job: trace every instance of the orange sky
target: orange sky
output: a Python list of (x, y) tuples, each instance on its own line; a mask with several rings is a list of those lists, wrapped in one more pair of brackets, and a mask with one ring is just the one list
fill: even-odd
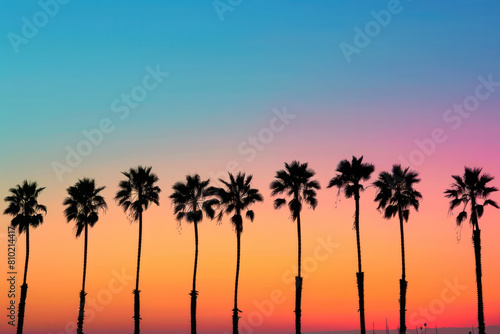
[[(447, 201), (441, 193), (450, 184), (449, 171), (427, 164), (420, 168), (422, 181), (417, 187), (424, 195), (420, 213), (412, 212), (405, 228), (407, 262), (408, 300), (407, 324), (410, 329), (424, 321), (431, 326), (470, 326), (476, 323), (476, 294), (473, 252), (470, 227), (465, 224), (461, 230), (461, 242), (457, 243), (457, 229), (447, 210)], [(296, 271), (296, 225), (290, 221), (288, 210), (273, 210), (268, 188), (274, 170), (281, 167), (280, 157), (270, 158), (265, 154), (262, 159), (272, 160), (254, 169), (255, 179), (254, 186), (264, 192), (265, 202), (255, 206), (256, 218), (255, 223), (245, 222), (243, 234), (239, 301), (242, 312), (241, 329), (250, 326), (255, 332), (291, 331), (293, 327), (294, 287), (293, 279)], [(357, 328), (359, 319), (357, 309), (355, 233), (352, 229), (354, 202), (340, 197), (337, 201), (335, 189), (322, 189), (319, 193), (319, 205), (316, 212), (308, 209), (303, 212), (303, 331), (321, 331)], [(188, 327), (189, 298), (194, 252), (194, 233), (192, 225), (183, 224), (179, 230), (167, 197), (174, 182), (185, 174), (180, 170), (165, 174), (160, 163), (152, 165), (160, 177), (161, 206), (149, 208), (144, 217), (143, 254), (141, 268), (141, 303), (143, 332), (165, 329), (170, 333), (185, 331)], [(28, 279), (29, 291), (27, 303), (26, 333), (37, 333), (42, 329), (54, 334), (64, 331), (66, 324), (76, 320), (78, 298), (81, 282), (83, 239), (75, 240), (72, 225), (64, 223), (62, 201), (65, 194), (65, 186), (40, 178), (39, 184), (48, 186), (39, 199), (49, 207), (44, 225), (31, 233), (31, 253)], [(111, 208), (90, 232), (87, 285), (87, 320), (84, 327), (90, 332), (109, 329), (128, 330), (132, 323), (132, 292), (135, 276), (137, 241), (137, 224), (130, 224), (120, 208), (112, 201), (120, 175), (114, 171), (126, 169), (116, 164), (97, 174), (97, 184), (109, 186), (103, 192)], [(373, 201), (375, 191), (371, 186), (361, 196), (361, 233), (363, 264), (365, 279), (367, 325), (374, 322), (377, 328), (384, 328), (386, 316), (392, 329), (398, 326), (398, 281), (401, 274), (399, 228), (396, 220), (383, 220)], [(234, 282), (236, 237), (228, 221), (224, 219), (221, 225), (205, 219), (200, 226), (200, 242), (198, 324), (203, 332), (222, 332), (229, 329)], [(499, 324), (500, 292), (495, 286), (500, 274), (497, 260), (500, 252), (496, 238), (500, 229), (495, 222), (498, 213), (488, 209), (481, 222), (486, 325)], [(317, 171), (317, 177), (324, 187), (332, 174), (335, 158), (318, 158), (304, 152), (304, 156)], [(24, 256), (24, 237), (18, 243), (18, 268), (20, 281)], [(376, 162), (372, 155), (366, 155), (366, 161), (374, 161), (378, 168), (388, 169), (390, 165)], [(7, 225), (8, 217), (2, 216), (3, 226)], [(496, 162), (487, 166), (490, 171), (496, 166)], [(9, 302), (3, 293), (2, 304)], [(456, 290), (447, 288), (451, 285), (458, 286)], [(75, 174), (68, 183), (77, 180)], [(462, 169), (458, 163), (457, 173)]]

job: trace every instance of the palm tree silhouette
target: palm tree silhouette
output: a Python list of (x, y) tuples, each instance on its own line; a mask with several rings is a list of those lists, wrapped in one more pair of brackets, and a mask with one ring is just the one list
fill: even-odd
[[(468, 217), (467, 208), (470, 212), (470, 221), (473, 231), (473, 241), (475, 256), (478, 305), (478, 324), (479, 334), (485, 334), (484, 307), (483, 302), (482, 279), (481, 248), (481, 241), (479, 225), (479, 219), (483, 214), (485, 206), (490, 205), (498, 209), (499, 207), (496, 202), (488, 198), (490, 194), (498, 190), (497, 188), (488, 186), (488, 183), (492, 181), (494, 177), (485, 173), (481, 174), (482, 168), (472, 168), (465, 167), (465, 172), (463, 177), (456, 175), (451, 176), (455, 181), (451, 186), (451, 188), (445, 191), (445, 196), (451, 199), (449, 208), (450, 212), (457, 207), (463, 205), (462, 211), (458, 215), (456, 219), (457, 226), (460, 226)], [(482, 199), (482, 204), (478, 203)]]
[(43, 215), (47, 213), (46, 207), (38, 203), (38, 196), (45, 188), (39, 188), (36, 182), (28, 182), (26, 179), (22, 184), (17, 186), (8, 190), (12, 194), (4, 199), (8, 203), (8, 206), (3, 213), (14, 217), (11, 221), (11, 226), (17, 230), (19, 234), (26, 233), (26, 254), (23, 281), (18, 312), (18, 319), (17, 334), (22, 334), (23, 330), (25, 309), (28, 285), (27, 284), (27, 275), (30, 249), (29, 238), (29, 227), (36, 228), (43, 223)]
[(215, 214), (211, 206), (212, 200), (207, 198), (207, 188), (209, 184), (209, 180), (201, 181), (200, 176), (197, 174), (186, 176), (186, 182), (178, 182), (174, 184), (172, 188), (175, 191), (169, 196), (174, 206), (174, 213), (179, 223), (184, 219), (189, 223), (193, 223), (195, 232), (195, 257), (193, 279), (192, 290), (190, 294), (191, 298), (191, 333), (196, 334), (196, 311), (198, 291), (196, 289), (196, 279), (198, 259), (198, 224), (203, 220), (203, 210), (209, 218), (213, 219)]
[[(292, 220), (297, 222), (298, 244), (298, 275), (296, 278), (296, 287), (295, 324), (296, 334), (301, 334), (301, 306), (302, 288), (301, 265), (301, 224), (300, 215), (303, 201), (313, 209), (317, 207), (316, 190), (320, 189), (319, 182), (311, 179), (315, 174), (314, 170), (308, 168), (308, 163), (301, 163), (294, 160), (291, 164), (285, 163), (285, 169), (277, 171), (275, 176), (275, 180), (271, 183), (270, 187), (272, 191), (271, 196), (284, 194), (291, 197), (288, 204), (291, 214)], [(286, 198), (278, 198), (274, 200), (274, 208), (278, 209), (287, 203)]]
[(74, 185), (66, 189), (69, 196), (65, 198), (63, 203), (66, 207), (64, 214), (68, 223), (74, 220), (75, 224), (77, 239), (84, 231), (84, 252), (83, 275), (82, 289), (80, 293), (80, 299), (77, 332), (79, 334), (83, 334), (84, 313), (85, 305), (85, 295), (86, 297), (85, 287), (87, 264), (88, 236), (88, 228), (94, 226), (97, 222), (99, 218), (99, 210), (107, 210), (107, 205), (100, 193), (105, 187), (96, 188), (94, 179), (85, 178), (80, 180)]
[(136, 285), (134, 292), (134, 334), (140, 334), (140, 297), (139, 282), (142, 236), (143, 211), (147, 210), (152, 203), (159, 205), (159, 194), (162, 190), (156, 184), (158, 180), (157, 175), (151, 172), (152, 167), (146, 167), (138, 166), (136, 169), (132, 168), (127, 172), (121, 172), (127, 179), (120, 181), (119, 186), (120, 190), (116, 194), (115, 199), (132, 221), (139, 222), (138, 254), (137, 261)]
[(360, 322), (361, 334), (366, 334), (365, 321), (364, 286), (364, 272), (362, 271), (361, 256), (361, 250), (359, 224), (360, 206), (360, 192), (364, 190), (364, 186), (360, 182), (369, 180), (374, 170), (374, 165), (367, 163), (363, 163), (363, 155), (359, 159), (353, 156), (351, 164), (347, 159), (341, 161), (336, 168), (337, 175), (331, 179), (328, 188), (336, 186), (339, 190), (343, 190), (346, 198), (350, 198), (354, 197), (355, 201), (355, 216), (354, 227), (356, 232), (356, 236), (358, 263), (358, 272), (356, 273), (359, 301)]
[(218, 179), (225, 186), (221, 188), (215, 187), (210, 187), (206, 193), (213, 196), (213, 200), (207, 205), (211, 208), (214, 206), (219, 209), (217, 216), (218, 221), (222, 220), (223, 214), (227, 214), (232, 215), (230, 219), (233, 226), (236, 232), (237, 240), (237, 260), (233, 311), (232, 318), (233, 330), (233, 334), (239, 334), (238, 324), (239, 320), (239, 313), (243, 311), (238, 309), (238, 289), (240, 265), (241, 239), (241, 234), (243, 231), (243, 219), (242, 215), (246, 210), (246, 218), (253, 222), (254, 218), (254, 211), (248, 208), (257, 202), (262, 202), (263, 198), (258, 189), (252, 188), (251, 183), (253, 176), (240, 172), (235, 176), (229, 172), (229, 181)]
[(401, 334), (406, 333), (406, 296), (407, 288), (405, 260), (404, 234), (403, 225), (404, 221), (408, 222), (411, 206), (418, 212), (419, 206), (419, 201), (422, 197), (421, 193), (417, 191), (413, 188), (414, 184), (419, 183), (418, 173), (407, 168), (403, 170), (401, 165), (394, 165), (392, 169), (392, 173), (386, 172), (380, 172), (378, 180), (372, 184), (377, 188), (377, 194), (375, 200), (378, 204), (378, 210), (384, 210), (384, 218), (389, 219), (398, 215), (400, 224), (401, 242), (402, 266), (402, 277), (400, 280), (400, 326), (399, 331)]

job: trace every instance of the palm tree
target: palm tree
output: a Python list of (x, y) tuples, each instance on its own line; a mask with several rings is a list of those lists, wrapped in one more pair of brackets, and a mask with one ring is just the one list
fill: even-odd
[(361, 182), (369, 180), (374, 170), (374, 165), (367, 163), (363, 163), (363, 155), (359, 159), (353, 156), (351, 163), (346, 159), (341, 161), (336, 168), (337, 175), (331, 179), (328, 188), (336, 186), (339, 190), (343, 190), (346, 198), (352, 198), (354, 195), (355, 203), (355, 214), (354, 227), (356, 232), (356, 236), (358, 263), (358, 272), (356, 273), (359, 301), (360, 322), (361, 334), (366, 334), (365, 321), (364, 290), (364, 272), (362, 272), (360, 235), (359, 226), (360, 204), (360, 192), (365, 190)]
[(471, 212), (469, 220), (473, 230), (473, 242), (475, 255), (476, 275), (478, 302), (478, 324), (479, 334), (485, 334), (484, 307), (483, 302), (482, 279), (481, 248), (481, 242), (479, 225), (479, 219), (483, 214), (485, 206), (489, 205), (499, 209), (497, 203), (489, 198), (490, 194), (499, 190), (495, 187), (488, 186), (488, 183), (492, 181), (494, 177), (485, 173), (481, 174), (482, 168), (472, 168), (465, 167), (465, 172), (463, 177), (456, 175), (452, 176), (455, 181), (451, 186), (451, 188), (445, 191), (445, 196), (451, 199), (450, 204), (450, 212), (457, 207), (463, 205), (462, 210), (458, 215), (456, 219), (457, 226), (460, 226), (468, 217), (467, 209)]
[(115, 199), (132, 221), (139, 222), (139, 229), (138, 250), (137, 265), (136, 284), (134, 292), (134, 334), (140, 334), (140, 297), (139, 282), (142, 236), (143, 211), (147, 210), (152, 203), (159, 205), (159, 194), (162, 190), (156, 184), (158, 180), (157, 175), (151, 172), (151, 167), (138, 166), (136, 169), (132, 168), (127, 172), (121, 172), (127, 179), (120, 181), (119, 186), (120, 190), (116, 194)]
[(107, 210), (107, 205), (100, 193), (105, 187), (96, 188), (94, 179), (85, 178), (78, 181), (74, 186), (70, 186), (67, 190), (69, 196), (65, 198), (63, 205), (67, 206), (64, 212), (68, 224), (71, 220), (75, 222), (76, 235), (77, 239), (84, 231), (84, 253), (82, 289), (80, 293), (77, 334), (83, 334), (84, 313), (86, 292), (85, 287), (87, 264), (88, 234), (88, 228), (94, 226), (97, 222), (99, 218), (99, 210)]
[(377, 188), (377, 194), (375, 200), (378, 204), (378, 210), (384, 210), (384, 218), (389, 219), (398, 215), (400, 225), (401, 243), (402, 265), (402, 276), (400, 280), (400, 327), (399, 332), (402, 334), (406, 333), (406, 295), (407, 289), (405, 255), (404, 238), (403, 221), (408, 222), (411, 206), (418, 212), (419, 206), (419, 201), (422, 197), (421, 193), (417, 191), (413, 188), (414, 184), (419, 183), (418, 173), (407, 168), (403, 170), (401, 165), (394, 165), (392, 169), (392, 173), (386, 172), (380, 172), (378, 180), (372, 184)]
[(233, 311), (232, 318), (233, 330), (233, 334), (239, 334), (238, 326), (239, 314), (242, 311), (238, 309), (238, 289), (240, 265), (241, 239), (241, 235), (243, 231), (243, 212), (246, 212), (245, 216), (253, 222), (254, 218), (254, 211), (248, 208), (257, 202), (262, 202), (263, 198), (258, 189), (252, 188), (251, 183), (253, 176), (240, 172), (235, 176), (229, 172), (229, 181), (218, 179), (223, 184), (223, 188), (209, 187), (207, 194), (213, 195), (213, 200), (207, 205), (211, 208), (215, 206), (220, 209), (217, 215), (218, 222), (222, 220), (223, 214), (227, 214), (232, 215), (230, 219), (233, 226), (236, 232), (237, 240), (237, 260)]
[[(298, 276), (296, 276), (296, 288), (295, 319), (295, 324), (296, 334), (301, 334), (301, 306), (302, 288), (301, 265), (301, 224), (300, 215), (303, 201), (313, 209), (317, 207), (316, 190), (320, 189), (319, 182), (311, 179), (315, 174), (314, 170), (308, 168), (308, 163), (301, 163), (296, 160), (291, 163), (285, 163), (285, 169), (276, 172), (275, 179), (270, 186), (272, 196), (284, 194), (292, 198), (287, 202), (291, 213), (292, 220), (297, 222), (298, 244)], [(274, 202), (274, 208), (278, 209), (287, 203), (286, 198), (277, 198)]]
[(191, 333), (196, 334), (196, 309), (198, 292), (196, 289), (196, 279), (198, 259), (198, 224), (203, 220), (203, 210), (209, 218), (213, 219), (215, 214), (210, 204), (213, 200), (207, 198), (207, 188), (209, 184), (209, 180), (201, 181), (200, 176), (197, 174), (186, 176), (186, 182), (178, 182), (174, 184), (172, 188), (175, 191), (170, 195), (174, 208), (174, 213), (179, 224), (183, 219), (189, 223), (193, 223), (195, 232), (195, 256), (192, 289), (190, 294), (191, 298)]
[(23, 281), (18, 312), (18, 319), (17, 334), (22, 334), (23, 330), (25, 309), (28, 285), (27, 284), (27, 275), (30, 249), (29, 238), (29, 227), (36, 228), (43, 223), (43, 217), (47, 212), (46, 207), (38, 203), (38, 196), (45, 188), (39, 188), (36, 182), (29, 182), (26, 179), (22, 184), (17, 186), (8, 190), (12, 194), (4, 199), (8, 203), (8, 206), (3, 213), (14, 217), (11, 221), (11, 226), (18, 231), (19, 235), (25, 232), (26, 236), (26, 254)]

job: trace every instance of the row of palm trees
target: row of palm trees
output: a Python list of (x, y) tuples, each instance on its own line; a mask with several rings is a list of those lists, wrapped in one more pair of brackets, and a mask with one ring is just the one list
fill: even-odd
[[(237, 255), (234, 303), (232, 314), (233, 334), (238, 334), (239, 311), (238, 304), (238, 287), (240, 267), (241, 236), (244, 218), (253, 222), (255, 215), (251, 205), (264, 200), (259, 190), (251, 187), (253, 176), (240, 172), (235, 175), (228, 173), (228, 179), (219, 179), (223, 187), (210, 186), (210, 180), (202, 180), (198, 174), (186, 176), (185, 180), (175, 183), (172, 188), (173, 193), (169, 196), (172, 202), (176, 219), (193, 224), (195, 232), (195, 254), (190, 313), (191, 317), (191, 333), (196, 333), (196, 313), (197, 299), (196, 280), (198, 260), (198, 224), (203, 220), (203, 216), (221, 221), (227, 214), (235, 230), (237, 241)], [(459, 225), (469, 218), (473, 231), (478, 299), (478, 312), (479, 334), (485, 334), (479, 219), (488, 205), (498, 208), (497, 203), (488, 197), (499, 189), (488, 185), (494, 177), (482, 172), (481, 168), (466, 168), (463, 176), (453, 175), (454, 182), (444, 195), (450, 199), (450, 211), (460, 206), (461, 210), (455, 221)], [(389, 219), (397, 216), (399, 220), (401, 239), (402, 271), (400, 282), (400, 333), (406, 333), (406, 295), (407, 289), (403, 222), (408, 222), (411, 208), (418, 210), (422, 194), (413, 188), (420, 181), (418, 173), (395, 164), (390, 172), (384, 171), (380, 173), (377, 180), (372, 184), (377, 190), (375, 201), (384, 218)], [(298, 247), (298, 272), (296, 278), (295, 326), (297, 334), (301, 333), (301, 310), (302, 288), (301, 263), (301, 212), (304, 205), (315, 209), (318, 203), (316, 196), (321, 184), (313, 179), (316, 173), (305, 163), (293, 161), (277, 172), (270, 186), (276, 210), (288, 204), (292, 220), (297, 223)], [(114, 199), (131, 220), (139, 224), (137, 267), (134, 295), (134, 333), (140, 333), (140, 295), (139, 284), (142, 238), (143, 212), (153, 204), (158, 205), (161, 189), (157, 186), (158, 178), (151, 168), (139, 166), (122, 173), (125, 178), (119, 182), (119, 189)], [(68, 196), (64, 200), (66, 221), (75, 223), (77, 238), (84, 232), (84, 250), (83, 279), (78, 314), (77, 333), (83, 333), (85, 313), (85, 283), (87, 267), (88, 230), (98, 222), (100, 212), (106, 212), (107, 204), (100, 192), (106, 187), (97, 187), (93, 179), (83, 178), (67, 189)], [(23, 333), (24, 316), (27, 291), (27, 276), (29, 256), (29, 229), (38, 227), (43, 221), (48, 208), (38, 203), (38, 197), (44, 189), (35, 182), (26, 181), (9, 190), (10, 195), (5, 198), (8, 206), (3, 213), (13, 216), (11, 224), (20, 234), (26, 233), (26, 259), (18, 313), (17, 334)], [(362, 334), (366, 334), (364, 298), (364, 273), (362, 269), (360, 233), (360, 196), (365, 188), (363, 183), (369, 180), (375, 169), (372, 164), (363, 162), (363, 157), (343, 160), (337, 166), (335, 176), (330, 180), (328, 188), (334, 187), (343, 192), (346, 198), (354, 198), (355, 204), (354, 226), (356, 234), (358, 269), (356, 276), (359, 302), (360, 328)]]

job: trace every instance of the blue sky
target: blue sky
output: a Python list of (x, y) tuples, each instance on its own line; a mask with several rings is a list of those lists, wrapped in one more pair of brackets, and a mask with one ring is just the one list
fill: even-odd
[(498, 36), (500, 17), (500, 3), (493, 1), (401, 1), (401, 13), (392, 15), (391, 21), (348, 65), (339, 47), (340, 42), (353, 43), (355, 26), (362, 28), (373, 19), (371, 12), (386, 9), (391, 1), (243, 1), (225, 14), (222, 22), (211, 1), (150, 1), (142, 3), (127, 0), (119, 3), (96, 1), (78, 2), (73, 0), (59, 7), (58, 13), (15, 53), (8, 39), (9, 31), (21, 35), (24, 16), (30, 20), (42, 9), (37, 1), (2, 1), (0, 30), (3, 37), (1, 45), (2, 138), (16, 137), (16, 145), (2, 145), (3, 154), (43, 149), (32, 145), (34, 139), (55, 157), (64, 153), (59, 142), (76, 142), (82, 129), (94, 127), (103, 117), (114, 117), (109, 103), (139, 83), (145, 74), (145, 67), (159, 65), (171, 75), (158, 89), (152, 92), (136, 111), (133, 121), (123, 123), (123, 131), (115, 135), (126, 141), (127, 130), (135, 129), (145, 136), (179, 132), (187, 127), (196, 129), (200, 134), (212, 134), (223, 131), (229, 136), (235, 135), (255, 119), (267, 115), (272, 108), (286, 105), (310, 114), (328, 114), (343, 119), (355, 119), (370, 113), (369, 107), (387, 117), (392, 114), (411, 118), (414, 113), (404, 110), (407, 105), (418, 106), (431, 116), (470, 92), (479, 74), (500, 73), (500, 40)]

